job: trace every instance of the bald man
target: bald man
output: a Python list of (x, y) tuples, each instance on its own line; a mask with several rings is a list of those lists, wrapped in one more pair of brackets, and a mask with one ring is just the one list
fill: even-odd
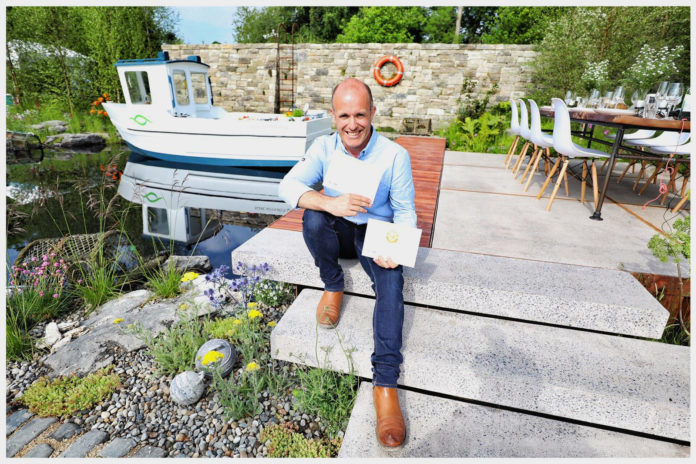
[[(376, 299), (373, 315), (374, 348), (371, 357), (373, 377), (373, 397), (377, 419), (377, 437), (380, 444), (388, 449), (402, 446), (405, 436), (405, 426), (397, 396), (397, 381), (400, 374), (403, 319), (404, 315), (402, 267), (386, 256), (373, 259), (362, 256), (362, 250), (368, 218), (416, 226), (413, 182), (409, 154), (403, 147), (378, 134), (371, 123), (376, 111), (369, 86), (357, 79), (351, 78), (340, 82), (333, 90), (331, 111), (337, 131), (331, 135), (320, 137), (314, 142), (305, 155), (284, 178), (279, 187), (279, 196), (293, 207), (305, 208), (303, 219), (303, 237), (320, 273), (325, 289), (316, 311), (317, 322), (321, 327), (332, 328), (338, 324), (344, 287), (344, 273), (337, 259), (357, 257), (371, 280)], [(345, 156), (351, 156), (371, 165), (383, 172), (381, 182), (373, 202), (368, 198), (355, 194), (338, 192), (326, 187), (323, 193), (313, 190), (312, 186), (322, 181), (332, 161)]]

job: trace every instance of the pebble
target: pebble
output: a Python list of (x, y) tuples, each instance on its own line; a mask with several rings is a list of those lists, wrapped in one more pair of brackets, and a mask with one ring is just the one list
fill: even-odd
[[(63, 417), (62, 421), (69, 420), (85, 430), (95, 429), (102, 430), (109, 434), (111, 440), (118, 438), (128, 438), (161, 448), (165, 451), (165, 456), (202, 457), (240, 457), (267, 456), (268, 440), (264, 444), (260, 438), (262, 431), (271, 425), (291, 419), (296, 426), (305, 428), (321, 437), (325, 436), (318, 426), (319, 418), (307, 414), (301, 415), (295, 399), (289, 394), (275, 395), (265, 391), (258, 396), (264, 409), (258, 415), (237, 420), (224, 418), (225, 408), (218, 393), (209, 393), (195, 405), (182, 407), (170, 401), (168, 386), (174, 376), (155, 375), (153, 358), (144, 349), (128, 353), (118, 349), (114, 354), (115, 372), (119, 374), (123, 387), (101, 403), (91, 409), (77, 412), (71, 418)], [(6, 362), (6, 401), (9, 405), (40, 377), (48, 375), (51, 371), (40, 361), (43, 354), (37, 353), (32, 360), (21, 362)], [(277, 371), (291, 376), (295, 369), (294, 364), (272, 359), (272, 364)], [(46, 324), (44, 320), (35, 328), (36, 338), (42, 338)], [(269, 313), (276, 321), (282, 316), (283, 310)], [(69, 317), (78, 323), (85, 318), (74, 313)], [(276, 413), (287, 417), (279, 420)], [(242, 367), (240, 360), (237, 370)]]

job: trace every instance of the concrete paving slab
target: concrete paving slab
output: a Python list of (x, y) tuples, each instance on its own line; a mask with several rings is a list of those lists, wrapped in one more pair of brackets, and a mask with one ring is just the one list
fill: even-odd
[(407, 436), (402, 449), (388, 452), (378, 445), (375, 435), (376, 423), (372, 397), (372, 384), (362, 381), (338, 456), (340, 458), (501, 458), (524, 457), (528, 458), (661, 457), (690, 457), (690, 447), (551, 419), (448, 399), (400, 389), (399, 399), (407, 429)]
[(33, 440), (46, 430), (46, 429), (58, 419), (52, 417), (42, 418), (36, 417), (29, 422), (14, 433), (6, 442), (6, 457), (12, 457)]
[[(404, 268), (404, 297), (407, 302), (581, 328), (660, 339), (668, 317), (668, 311), (628, 273), (620, 271), (529, 260), (524, 260), (434, 249), (420, 248), (415, 268)], [(318, 271), (300, 233), (275, 229), (265, 229), (232, 252), (232, 262), (241, 261), (250, 264), (268, 263), (271, 267), (268, 278), (313, 287), (323, 288)], [(344, 271), (346, 291), (373, 296), (370, 280), (357, 260), (341, 260)]]
[(71, 422), (66, 422), (59, 427), (49, 438), (53, 439), (57, 441), (62, 441), (71, 438), (76, 435), (82, 432), (82, 428), (76, 424)]
[(647, 247), (647, 243), (656, 232), (654, 228), (647, 225), (615, 204), (605, 203), (603, 209), (604, 221), (594, 221), (589, 219), (593, 209), (590, 203), (582, 204), (575, 201), (557, 201), (550, 212), (545, 211), (546, 201), (516, 196), (491, 195), (482, 193), (441, 190), (439, 197), (432, 246), (435, 248), (518, 258), (580, 265), (666, 275), (676, 275), (676, 268), (672, 262), (661, 263)]
[[(399, 384), (424, 390), (571, 419), (685, 441), (690, 439), (690, 399), (689, 348), (635, 339), (429, 309), (406, 305), (403, 329), (403, 361)], [(350, 369), (347, 357), (341, 348), (352, 352), (353, 367), (361, 377), (372, 378), (370, 356), (373, 350), (372, 315), (374, 301), (363, 297), (347, 296), (337, 330), (316, 329), (315, 309), (322, 292), (305, 288), (271, 333), (271, 354), (277, 359), (344, 371)]]
[(6, 419), (6, 436), (8, 436), (35, 415), (26, 409), (21, 409), (16, 411), (12, 414)]

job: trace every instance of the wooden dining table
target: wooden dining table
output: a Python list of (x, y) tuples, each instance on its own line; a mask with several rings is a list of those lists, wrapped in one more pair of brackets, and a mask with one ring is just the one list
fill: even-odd
[[(597, 220), (602, 220), (601, 211), (617, 154), (622, 150), (621, 159), (659, 161), (664, 160), (666, 156), (642, 151), (633, 146), (623, 145), (624, 132), (628, 129), (641, 129), (663, 131), (690, 132), (690, 120), (659, 119), (643, 118), (635, 115), (614, 113), (609, 110), (602, 110), (570, 108), (569, 112), (571, 121), (584, 124), (579, 132), (574, 130), (572, 134), (588, 140), (588, 147), (594, 142), (612, 147), (608, 164), (609, 168), (603, 182), (596, 208), (590, 219)], [(596, 126), (613, 127), (617, 129), (616, 136), (613, 142), (608, 141), (594, 137), (594, 130)], [(553, 118), (554, 114), (553, 107), (540, 107), (541, 116)], [(690, 163), (690, 158), (685, 158), (685, 162)]]

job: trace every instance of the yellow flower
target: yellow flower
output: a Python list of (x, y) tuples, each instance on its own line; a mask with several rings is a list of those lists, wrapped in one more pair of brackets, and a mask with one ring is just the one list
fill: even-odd
[(186, 310), (188, 307), (189, 306), (185, 303), (181, 303), (183, 304), (179, 305), (179, 309), (182, 310)]
[(247, 307), (251, 309), (253, 309), (257, 308), (258, 305), (257, 302), (252, 302), (248, 303)]
[(259, 311), (254, 309), (248, 312), (248, 318), (251, 320), (262, 316), (262, 313)]
[(201, 275), (200, 274), (193, 272), (187, 272), (182, 276), (181, 281), (181, 282), (185, 282), (196, 279), (197, 278)]
[(113, 320), (113, 323), (117, 324), (122, 322), (125, 320), (122, 318), (117, 318)]
[(260, 368), (260, 367), (257, 363), (253, 362), (250, 362), (246, 367), (246, 371), (250, 371), (248, 372), (259, 370)]
[(227, 337), (228, 336), (233, 336), (235, 332), (234, 329), (231, 329), (226, 332)]
[(204, 356), (202, 361), (202, 365), (206, 365), (212, 362), (216, 362), (220, 359), (224, 357), (224, 354), (220, 352), (213, 350), (212, 350), (207, 353)]
[(269, 321), (267, 325), (271, 327), (275, 327), (277, 325), (275, 321)]
[(234, 319), (233, 324), (236, 325), (241, 325), (242, 323), (243, 322), (239, 319)]

